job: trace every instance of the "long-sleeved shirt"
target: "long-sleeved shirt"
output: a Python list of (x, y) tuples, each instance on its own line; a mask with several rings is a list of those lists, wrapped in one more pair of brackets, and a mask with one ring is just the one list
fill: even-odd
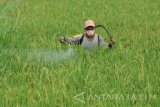
[(86, 35), (80, 34), (78, 35), (77, 35), (73, 37), (65, 37), (65, 41), (68, 42), (70, 42), (76, 44), (81, 42), (79, 41), (83, 42), (81, 44), (82, 48), (83, 48), (88, 51), (89, 51), (96, 47), (106, 45), (106, 44), (103, 38), (100, 36), (96, 34), (94, 36), (92, 39), (87, 38)]

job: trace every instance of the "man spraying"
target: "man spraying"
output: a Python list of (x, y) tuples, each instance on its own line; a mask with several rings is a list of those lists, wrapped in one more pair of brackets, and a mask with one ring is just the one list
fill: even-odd
[[(96, 28), (95, 24), (93, 20), (87, 20), (84, 25), (84, 34), (77, 35), (73, 37), (62, 37), (58, 40), (62, 43), (69, 42), (69, 43), (80, 44), (82, 47), (83, 48), (88, 51), (91, 51), (93, 48), (105, 46), (107, 45), (104, 40), (100, 35), (96, 34), (95, 33), (95, 28)], [(106, 47), (112, 48), (112, 47), (115, 42), (111, 39), (109, 42), (108, 46)]]

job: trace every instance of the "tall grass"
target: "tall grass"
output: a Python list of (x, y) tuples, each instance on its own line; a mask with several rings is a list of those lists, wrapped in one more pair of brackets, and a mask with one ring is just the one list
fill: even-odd
[[(40, 106), (56, 106), (61, 107), (65, 106), (70, 107), (84, 106), (93, 107), (102, 106), (106, 107), (119, 106), (154, 107), (158, 107), (160, 103), (160, 77), (160, 66), (159, 68), (160, 60), (160, 46), (159, 42), (160, 26), (160, 1), (156, 0), (152, 1), (148, 0), (123, 0), (119, 1), (115, 0), (109, 1), (111, 0), (83, 0), (79, 1), (71, 0), (53, 0), (1, 0), (0, 3), (0, 82), (0, 106), (27, 106), (31, 107)], [(78, 46), (73, 46), (74, 52), (75, 55), (66, 54), (69, 56), (64, 55), (68, 48), (68, 44), (60, 44), (57, 39), (61, 36), (72, 36), (76, 34), (83, 33), (83, 22), (88, 19), (93, 19), (98, 24), (102, 24), (106, 26), (117, 42), (113, 49), (97, 49), (90, 53), (86, 52)], [(105, 32), (101, 29), (97, 29), (97, 33), (103, 36), (107, 42), (108, 38)], [(56, 61), (60, 57), (60, 61)]]

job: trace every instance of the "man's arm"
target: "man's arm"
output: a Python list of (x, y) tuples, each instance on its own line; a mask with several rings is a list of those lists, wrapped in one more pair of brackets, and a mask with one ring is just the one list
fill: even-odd
[(62, 37), (58, 40), (62, 43), (68, 42), (71, 43), (75, 43), (75, 44), (79, 42), (82, 37), (82, 34), (79, 34), (81, 35), (77, 35), (72, 37)]
[[(104, 40), (103, 37), (99, 36), (99, 45), (102, 46), (107, 46), (107, 44)], [(111, 39), (108, 44), (108, 47), (111, 48), (112, 48), (113, 44), (115, 44), (115, 41)]]
[(101, 35), (100, 37), (99, 35), (99, 45), (102, 46), (106, 45), (106, 43)]

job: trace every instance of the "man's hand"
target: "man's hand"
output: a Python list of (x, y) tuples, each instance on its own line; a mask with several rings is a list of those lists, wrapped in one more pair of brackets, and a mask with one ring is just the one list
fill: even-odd
[(59, 40), (60, 43), (65, 43), (65, 37), (60, 37)]
[(111, 47), (115, 44), (115, 40), (113, 39), (112, 38), (109, 42), (108, 46), (110, 47), (108, 48), (113, 48)]

